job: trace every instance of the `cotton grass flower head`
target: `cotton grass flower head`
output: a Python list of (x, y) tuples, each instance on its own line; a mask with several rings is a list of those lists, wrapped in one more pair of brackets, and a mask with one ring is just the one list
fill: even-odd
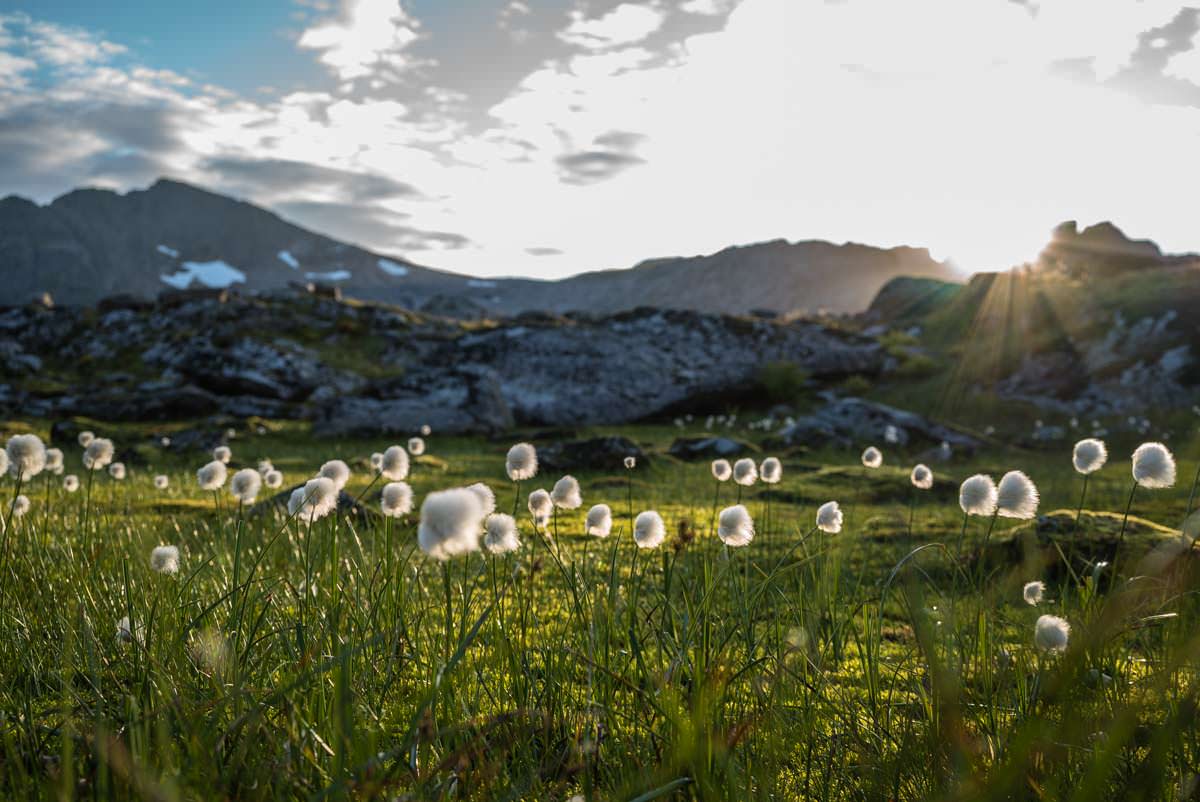
[(106, 438), (93, 437), (85, 448), (82, 461), (85, 468), (91, 470), (103, 470), (113, 461), (115, 449), (112, 441)]
[(553, 503), (550, 495), (545, 489), (538, 489), (530, 493), (527, 502), (527, 507), (536, 524), (540, 526), (545, 524), (552, 512), (553, 508)]
[(264, 477), (268, 473), (274, 469), (273, 463), (268, 459), (263, 459), (258, 462), (257, 469), (260, 474)]
[(480, 545), (481, 525), (480, 507), (477, 495), (466, 488), (455, 488), (427, 494), (422, 504), (418, 529), (418, 545), (429, 556), (442, 561), (478, 550)]
[(408, 477), (410, 467), (409, 456), (406, 450), (397, 444), (386, 449), (382, 456), (379, 468), (381, 475), (390, 481), (402, 481)]
[(406, 482), (390, 482), (384, 486), (381, 492), (381, 510), (385, 516), (395, 518), (402, 517), (409, 514), (413, 507), (413, 490)]
[(115, 638), (119, 643), (127, 645), (133, 643), (135, 639), (140, 643), (141, 642), (144, 628), (139, 622), (132, 625), (128, 616), (124, 616), (117, 622)]
[(733, 466), (733, 472), (734, 480), (738, 485), (745, 486), (752, 486), (757, 481), (758, 477), (757, 467), (752, 459), (748, 458), (744, 458), (736, 461)]
[(624, 467), (629, 470), (632, 470), (636, 468), (636, 458), (633, 456), (626, 456), (623, 461)]
[(913, 486), (919, 489), (926, 490), (930, 489), (933, 485), (934, 478), (931, 469), (927, 466), (923, 464), (918, 464), (913, 469), (911, 473), (910, 479)]
[(228, 447), (223, 445), (215, 448), (212, 453), (213, 459), (227, 465), (232, 457), (232, 450)]
[(861, 456), (861, 462), (865, 467), (874, 469), (880, 467), (883, 462), (883, 456), (881, 452), (878, 448), (871, 446), (864, 450)]
[(271, 469), (264, 475), (264, 482), (267, 487), (271, 489), (277, 489), (283, 485), (283, 476), (281, 472), (276, 469)]
[(95, 436), (93, 432), (89, 430), (83, 430), (77, 436), (77, 441), (80, 446), (81, 447), (86, 449), (95, 438)]
[(295, 489), (289, 498), (288, 505), (288, 514), (310, 524), (324, 517), (336, 509), (338, 501), (339, 492), (331, 479), (322, 475), (309, 480), (302, 486)]
[(108, 472), (113, 479), (120, 481), (125, 479), (127, 474), (126, 467), (123, 462), (113, 462), (108, 467)]
[(607, 537), (611, 532), (613, 522), (611, 508), (606, 504), (598, 504), (593, 506), (588, 510), (585, 523), (585, 530), (587, 534), (597, 537)]
[(47, 462), (46, 448), (40, 438), (32, 434), (23, 434), (10, 437), (5, 448), (9, 462), (8, 471), (22, 482), (27, 482), (44, 470)]
[(1043, 615), (1038, 618), (1035, 626), (1034, 641), (1037, 648), (1044, 651), (1055, 652), (1061, 652), (1067, 648), (1070, 632), (1070, 626), (1068, 622), (1060, 617), (1049, 615)]
[(655, 548), (662, 544), (666, 535), (665, 523), (657, 511), (645, 511), (638, 514), (635, 520), (634, 535), (635, 542), (640, 548), (647, 549)]
[(1148, 442), (1139, 446), (1132, 455), (1132, 472), (1135, 482), (1143, 488), (1152, 489), (1167, 488), (1173, 486), (1176, 479), (1176, 463), (1173, 455), (1166, 446), (1158, 442)]
[(725, 459), (717, 459), (712, 462), (711, 466), (712, 474), (717, 481), (722, 482), (728, 481), (734, 473), (731, 464)]
[(10, 462), (6, 451), (0, 448), (0, 475), (4, 475), (8, 473)]
[(79, 480), (77, 476), (73, 474), (64, 477), (63, 482), (63, 487), (66, 492), (73, 493), (79, 489)]
[(1039, 494), (1035, 485), (1027, 475), (1020, 471), (1010, 471), (1001, 478), (997, 490), (997, 514), (1003, 517), (1021, 519), (1032, 519), (1036, 514), (1039, 502)]
[(961, 508), (966, 515), (991, 516), (996, 512), (998, 490), (992, 478), (984, 474), (977, 474), (968, 478), (961, 484), (959, 498)]
[(739, 504), (723, 509), (719, 516), (718, 537), (729, 547), (741, 547), (749, 544), (755, 535), (753, 520), (750, 514), (744, 505)]
[(1023, 586), (1022, 595), (1025, 602), (1032, 606), (1038, 605), (1043, 599), (1045, 588), (1044, 582), (1040, 581), (1030, 581)]
[(1104, 466), (1108, 457), (1106, 446), (1103, 441), (1095, 438), (1087, 438), (1079, 441), (1075, 444), (1073, 451), (1073, 462), (1075, 470), (1079, 473), (1085, 475), (1091, 474)]
[(160, 474), (154, 477), (154, 484), (157, 489), (163, 490), (169, 487), (169, 480), (168, 476)]
[(56, 475), (61, 475), (64, 470), (64, 454), (59, 448), (46, 448), (46, 463), (45, 470)]
[(381, 470), (383, 458), (383, 452), (375, 452), (370, 455), (369, 461), (372, 469), (378, 472)]
[(579, 483), (573, 476), (567, 475), (559, 479), (554, 485), (550, 495), (553, 504), (562, 509), (578, 509), (582, 504), (582, 500)]
[(512, 446), (506, 454), (506, 472), (511, 481), (518, 482), (528, 480), (536, 476), (538, 469), (538, 460), (536, 450), (532, 443), (522, 442)]
[(28, 513), (31, 507), (31, 500), (24, 494), (18, 494), (12, 504), (11, 513), (13, 517), (22, 517)]
[(432, 431), (430, 425), (424, 423), (419, 429), (419, 434), (423, 437), (427, 437), (431, 435)]
[(426, 450), (426, 445), (424, 440), (419, 437), (414, 437), (409, 439), (408, 444), (408, 451), (413, 456), (420, 456), (424, 454)]
[(844, 519), (843, 513), (837, 501), (829, 501), (819, 506), (816, 516), (816, 525), (818, 529), (828, 534), (836, 534), (841, 531)]
[(490, 554), (503, 554), (513, 552), (519, 549), (521, 544), (516, 520), (510, 515), (503, 513), (492, 513), (487, 516), (484, 522), (484, 546)]
[(150, 557), (151, 569), (160, 574), (173, 575), (179, 571), (179, 549), (173, 545), (164, 545), (153, 548)]
[(197, 479), (201, 490), (208, 491), (215, 491), (224, 485), (227, 477), (227, 469), (224, 463), (217, 460), (212, 460), (197, 471)]
[(768, 457), (762, 463), (759, 470), (761, 478), (764, 483), (771, 484), (779, 483), (782, 478), (782, 465), (779, 459), (775, 457)]
[(244, 468), (235, 473), (230, 482), (230, 493), (244, 505), (253, 504), (262, 486), (262, 477), (256, 469)]
[(335, 488), (339, 491), (345, 487), (349, 480), (351, 473), (350, 469), (346, 463), (339, 459), (335, 459), (323, 463), (317, 475), (330, 479), (334, 484)]
[(481, 517), (485, 517), (495, 512), (496, 506), (496, 501), (494, 492), (485, 483), (475, 483), (466, 488), (475, 494), (480, 506)]

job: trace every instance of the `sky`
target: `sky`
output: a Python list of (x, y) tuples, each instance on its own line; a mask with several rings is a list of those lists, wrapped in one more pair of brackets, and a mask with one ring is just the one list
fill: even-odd
[(42, 203), (81, 185), (135, 190), (164, 175), (260, 204), (305, 227), (418, 263), (483, 276), (522, 275), (550, 278), (777, 238), (922, 246), (965, 271), (1000, 269), (1032, 259), (1060, 220), (1113, 221), (1132, 236), (1154, 238), (1167, 252), (1200, 250), (1200, 6), (1154, 0), (530, 0), (253, 0), (165, 3), (155, 0), (0, 0), (0, 195), (18, 194)]

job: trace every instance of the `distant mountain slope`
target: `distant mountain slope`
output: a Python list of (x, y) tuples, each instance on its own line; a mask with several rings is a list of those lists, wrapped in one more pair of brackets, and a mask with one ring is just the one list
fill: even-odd
[(742, 314), (753, 310), (854, 312), (865, 308), (879, 288), (896, 275), (950, 278), (953, 271), (920, 248), (881, 249), (853, 243), (838, 245), (820, 241), (789, 243), (781, 240), (728, 248), (712, 255), (649, 260), (631, 269), (591, 272), (560, 281), (473, 278), (419, 266), (400, 258), (374, 253), (301, 228), (260, 207), (163, 178), (147, 189), (122, 194), (98, 189), (74, 190), (43, 207), (16, 196), (0, 199), (0, 303), (20, 303), (46, 291), (60, 304), (87, 304), (118, 293), (153, 298), (162, 290), (213, 286), (266, 291), (298, 280), (337, 284), (347, 295), (458, 315), (580, 310), (605, 313), (646, 306)]

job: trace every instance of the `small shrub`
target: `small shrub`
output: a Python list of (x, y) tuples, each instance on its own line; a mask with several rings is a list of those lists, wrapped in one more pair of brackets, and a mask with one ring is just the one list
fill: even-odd
[(771, 403), (790, 403), (802, 394), (809, 378), (809, 374), (802, 368), (793, 362), (781, 361), (766, 364), (759, 370), (759, 382), (762, 386), (766, 397)]

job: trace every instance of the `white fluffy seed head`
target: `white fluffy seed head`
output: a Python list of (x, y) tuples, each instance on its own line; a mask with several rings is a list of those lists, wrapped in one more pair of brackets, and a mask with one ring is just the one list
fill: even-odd
[(230, 482), (230, 493), (243, 504), (250, 504), (254, 502), (262, 486), (262, 477), (256, 469), (244, 468), (235, 473)]
[(1139, 446), (1133, 454), (1132, 475), (1139, 486), (1150, 489), (1167, 488), (1174, 485), (1176, 478), (1176, 465), (1174, 457), (1166, 446), (1158, 442), (1148, 442)]
[(1042, 601), (1045, 589), (1045, 584), (1041, 581), (1032, 581), (1024, 584), (1022, 593), (1024, 601), (1031, 606), (1036, 606)]
[(207, 491), (215, 491), (224, 485), (227, 477), (227, 469), (225, 463), (214, 459), (202, 467), (197, 472), (198, 483), (201, 489)]
[(745, 506), (739, 504), (723, 509), (719, 516), (718, 537), (727, 545), (731, 547), (740, 547), (748, 545), (754, 537), (755, 532), (752, 518)]
[(466, 488), (475, 494), (480, 505), (481, 517), (485, 517), (495, 512), (496, 506), (496, 501), (494, 492), (485, 483), (475, 483)]
[(228, 464), (233, 456), (230, 448), (226, 446), (219, 446), (214, 449), (212, 456), (214, 460), (218, 461), (224, 464)]
[(302, 486), (293, 491), (288, 502), (288, 513), (300, 520), (310, 524), (324, 517), (336, 509), (338, 501), (339, 491), (329, 477), (319, 476), (309, 480)]
[(63, 482), (63, 487), (66, 492), (73, 493), (79, 489), (79, 478), (75, 475), (71, 474), (64, 477)]
[(536, 450), (532, 444), (525, 442), (514, 444), (506, 454), (506, 473), (512, 481), (525, 481), (536, 476), (538, 469), (538, 460)]
[(512, 516), (502, 513), (488, 514), (484, 522), (484, 545), (488, 552), (494, 554), (510, 553), (519, 549), (521, 545), (517, 523)]
[(934, 479), (932, 471), (929, 467), (923, 464), (918, 464), (913, 469), (910, 477), (912, 485), (919, 489), (926, 490), (932, 488)]
[(872, 468), (877, 468), (881, 466), (883, 461), (883, 456), (881, 452), (878, 448), (871, 446), (864, 450), (861, 456), (862, 463), (865, 467)]
[(1073, 454), (1073, 462), (1075, 470), (1081, 474), (1088, 475), (1102, 468), (1106, 462), (1108, 457), (1106, 446), (1103, 441), (1095, 438), (1087, 438), (1077, 442), (1074, 447)]
[(611, 508), (606, 504), (598, 504), (591, 507), (587, 513), (585, 527), (587, 534), (598, 537), (606, 537), (611, 533), (612, 525), (612, 515)]
[(150, 556), (150, 566), (155, 572), (168, 575), (176, 574), (179, 569), (179, 549), (173, 545), (163, 545), (153, 549)]
[(837, 501), (830, 501), (821, 505), (818, 509), (816, 516), (816, 527), (827, 534), (838, 534), (842, 529), (844, 517), (839, 505)]
[(636, 466), (636, 458), (633, 456), (626, 456), (623, 461), (624, 467), (629, 470), (633, 470)]
[(61, 475), (64, 470), (64, 454), (59, 448), (46, 448), (46, 461), (45, 470), (57, 475)]
[(371, 454), (370, 459), (370, 464), (373, 470), (377, 472), (381, 470), (383, 458), (383, 452), (376, 452)]
[(406, 450), (397, 444), (386, 449), (382, 456), (381, 464), (379, 468), (382, 475), (390, 481), (402, 481), (408, 477), (410, 467), (409, 456)]
[(418, 544), (427, 555), (442, 561), (478, 550), (480, 544), (481, 524), (480, 508), (477, 496), (466, 488), (454, 488), (428, 494), (423, 501), (418, 532)]
[(1022, 519), (1032, 519), (1036, 514), (1039, 502), (1039, 494), (1035, 485), (1027, 475), (1020, 471), (1010, 471), (1001, 478), (997, 490), (997, 514), (1003, 517)]
[(11, 437), (7, 442), (6, 451), (9, 463), (8, 469), (11, 474), (23, 482), (28, 482), (45, 469), (47, 462), (46, 448), (40, 438), (32, 434), (23, 434)]
[(93, 437), (85, 448), (82, 460), (85, 468), (91, 470), (101, 470), (107, 467), (113, 460), (115, 449), (112, 441), (106, 438)]
[(116, 480), (121, 480), (125, 479), (127, 474), (126, 467), (123, 462), (113, 462), (108, 467), (108, 471), (111, 477)]
[(271, 489), (276, 489), (282, 486), (283, 482), (283, 476), (281, 472), (276, 469), (271, 469), (264, 475), (264, 482), (267, 487)]
[(965, 480), (960, 487), (960, 507), (966, 515), (990, 516), (996, 512), (997, 502), (997, 488), (991, 477), (983, 474), (976, 474)]
[(83, 430), (77, 436), (77, 441), (80, 446), (81, 447), (86, 449), (91, 442), (96, 438), (93, 432), (88, 430)]
[(758, 479), (757, 467), (752, 459), (748, 458), (744, 458), (736, 461), (733, 466), (733, 476), (736, 483), (743, 486), (752, 486)]
[(160, 490), (166, 489), (169, 485), (169, 477), (161, 474), (154, 477), (154, 483), (155, 487)]
[(257, 471), (264, 477), (268, 473), (274, 469), (273, 463), (267, 459), (263, 459), (258, 462)]
[(413, 503), (413, 492), (410, 486), (404, 482), (390, 482), (383, 487), (381, 494), (381, 510), (385, 516), (396, 518), (406, 516), (412, 511)]
[(419, 430), (419, 434), (423, 437), (427, 437), (431, 435), (432, 431), (431, 426), (427, 424), (421, 426)]
[(18, 494), (12, 505), (12, 517), (21, 517), (28, 513), (31, 507), (31, 500), (24, 494)]
[(526, 503), (530, 514), (538, 525), (544, 524), (551, 514), (553, 507), (553, 503), (549, 493), (543, 489), (538, 489), (531, 492)]
[(641, 548), (646, 549), (657, 548), (664, 541), (666, 534), (665, 524), (657, 511), (643, 511), (635, 518), (634, 536), (636, 544)]
[(130, 644), (136, 639), (140, 644), (144, 628), (139, 622), (132, 625), (128, 616), (124, 616), (117, 622), (115, 639), (122, 644)]
[(9, 467), (9, 459), (6, 450), (0, 448), (0, 475), (4, 475), (8, 473)]
[(780, 482), (782, 478), (782, 465), (779, 459), (775, 457), (768, 457), (762, 463), (760, 467), (760, 475), (763, 482), (769, 484), (774, 484)]
[(715, 479), (720, 482), (728, 481), (731, 478), (733, 471), (731, 464), (725, 459), (717, 459), (712, 462), (711, 467), (712, 473)]
[(317, 475), (322, 476), (329, 479), (333, 482), (336, 489), (340, 491), (344, 488), (349, 480), (351, 474), (350, 469), (346, 463), (339, 459), (335, 459), (323, 463)]
[(414, 437), (409, 439), (408, 444), (408, 451), (414, 456), (419, 456), (425, 453), (426, 445), (423, 439), (419, 437)]
[(1044, 651), (1061, 652), (1067, 648), (1070, 632), (1070, 626), (1068, 622), (1060, 617), (1048, 615), (1043, 615), (1038, 618), (1035, 627), (1034, 640), (1036, 647)]
[(573, 476), (567, 475), (559, 479), (555, 484), (551, 492), (551, 500), (554, 505), (562, 509), (576, 509), (582, 505), (581, 490), (578, 482)]

